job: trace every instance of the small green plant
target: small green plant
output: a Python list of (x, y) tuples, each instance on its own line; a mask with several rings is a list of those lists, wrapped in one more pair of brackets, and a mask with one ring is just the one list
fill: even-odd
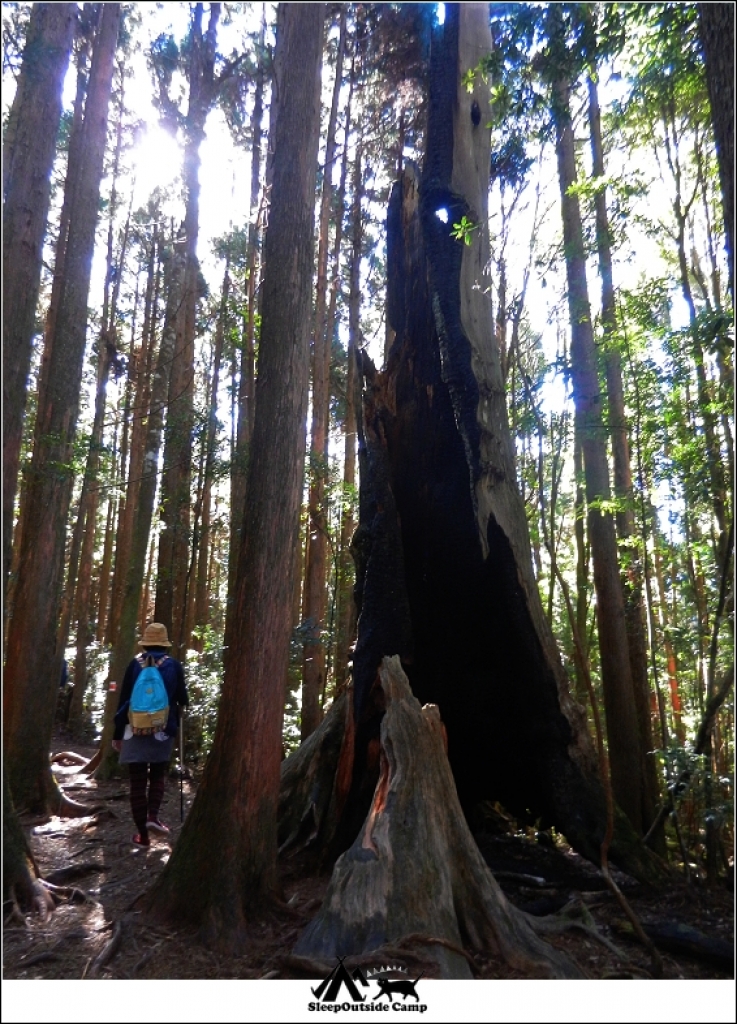
[(472, 222), (466, 215), (462, 215), (461, 220), (452, 224), (451, 236), (456, 240), (463, 241), (465, 245), (471, 245), (472, 237), (472, 232), (478, 229), (479, 225)]

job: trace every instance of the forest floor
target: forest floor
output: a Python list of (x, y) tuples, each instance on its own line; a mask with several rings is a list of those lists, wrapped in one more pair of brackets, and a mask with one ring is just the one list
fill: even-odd
[[(127, 778), (98, 782), (81, 773), (79, 764), (54, 764), (55, 775), (68, 796), (91, 807), (89, 815), (77, 818), (23, 819), (41, 875), (59, 886), (57, 909), (44, 920), (37, 916), (6, 917), (4, 931), (4, 979), (81, 979), (87, 977), (123, 979), (241, 979), (319, 977), (319, 971), (306, 968), (289, 955), (301, 931), (319, 907), (328, 882), (328, 876), (298, 876), (286, 866), (281, 879), (288, 909), (254, 926), (248, 947), (238, 956), (223, 956), (196, 942), (192, 932), (156, 926), (137, 907), (138, 897), (154, 880), (168, 860), (180, 830), (180, 781), (170, 777), (160, 817), (172, 828), (166, 839), (152, 835), (150, 849), (135, 848), (130, 841), (135, 830), (129, 811)], [(566, 848), (520, 836), (485, 833), (476, 837), (480, 847), (510, 901), (533, 914), (555, 913), (573, 898), (590, 913), (589, 922), (609, 945), (595, 939), (593, 931), (571, 930), (547, 939), (572, 957), (590, 979), (653, 977), (650, 956), (624, 925), (624, 915), (597, 869)], [(680, 928), (680, 942), (694, 939), (684, 927), (727, 945), (699, 956), (675, 949), (661, 952), (666, 979), (733, 979), (734, 901), (732, 889), (688, 886), (676, 878), (668, 891), (652, 893), (621, 874), (615, 875), (644, 926)], [(498, 957), (469, 950), (474, 974), (482, 978), (521, 978)], [(54, 751), (69, 750), (90, 758), (95, 749), (56, 735)], [(194, 781), (182, 781), (185, 815), (195, 795)]]

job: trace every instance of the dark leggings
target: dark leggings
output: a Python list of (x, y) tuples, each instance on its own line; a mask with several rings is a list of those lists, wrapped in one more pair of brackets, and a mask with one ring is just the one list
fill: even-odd
[(159, 812), (163, 798), (165, 785), (165, 778), (167, 766), (167, 762), (147, 763), (129, 763), (130, 791), (130, 801), (133, 819), (143, 840), (148, 837), (147, 820), (158, 819)]

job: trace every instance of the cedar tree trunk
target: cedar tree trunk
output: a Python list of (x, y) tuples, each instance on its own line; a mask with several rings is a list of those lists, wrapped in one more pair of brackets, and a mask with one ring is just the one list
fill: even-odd
[(82, 161), (78, 180), (71, 184), (74, 189), (60, 302), (53, 333), (44, 391), (39, 407), (26, 499), (21, 513), (23, 522), (18, 581), (8, 633), (5, 686), (9, 693), (9, 712), (5, 720), (5, 752), (11, 790), (17, 808), (31, 807), (45, 813), (56, 798), (48, 758), (63, 653), (56, 648), (65, 545), (65, 529), (72, 488), (72, 446), (75, 438), (87, 328), (87, 305), (106, 138), (107, 119), (121, 4), (104, 4), (96, 39), (86, 106)]
[(319, 125), (319, 76), (322, 48), (323, 4), (280, 4), (275, 69), (279, 102), (276, 124), (271, 207), (265, 243), (265, 269), (255, 424), (248, 469), (247, 500), (233, 602), (226, 626), (224, 680), (214, 742), (197, 795), (174, 851), (151, 896), (150, 909), (155, 915), (194, 922), (205, 940), (227, 948), (241, 943), (254, 912), (276, 894), (277, 814), (285, 679), (290, 639), (294, 560), (303, 476), (309, 357), (309, 329), (314, 246), (314, 203)]
[(50, 179), (61, 112), (61, 93), (73, 39), (77, 5), (71, 3), (33, 4), (17, 91), (8, 117), (3, 158), (3, 595), (11, 562), (12, 526), (24, 413), (42, 261), (42, 251), (50, 199)]

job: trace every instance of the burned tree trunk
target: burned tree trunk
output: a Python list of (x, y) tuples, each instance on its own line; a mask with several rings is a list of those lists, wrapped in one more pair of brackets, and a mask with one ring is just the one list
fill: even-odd
[[(447, 6), (445, 25), (434, 40), (427, 156), (423, 176), (409, 166), (393, 190), (388, 217), (388, 323), (393, 340), (385, 369), (380, 374), (362, 357), (365, 387), (363, 425), (359, 425), (360, 521), (353, 545), (357, 566), (358, 638), (354, 658), (354, 747), (352, 784), (339, 825), (316, 840), (350, 846), (370, 808), (379, 774), (379, 730), (385, 703), (375, 680), (383, 656), (398, 655), (418, 701), (437, 705), (448, 736), (448, 756), (462, 808), (468, 815), (480, 800), (498, 800), (520, 817), (555, 825), (578, 851), (597, 863), (606, 823), (604, 796), (582, 709), (572, 701), (556, 644), (544, 614), (534, 575), (525, 515), (517, 485), (499, 356), (493, 340), (491, 308), (483, 273), (488, 264), (487, 201), (489, 138), (485, 125), (489, 91), (477, 76), (471, 94), (461, 87), (462, 78), (491, 47), (484, 5)], [(664, 878), (663, 864), (644, 847), (623, 815), (618, 814), (610, 856), (637, 877), (657, 881)]]

